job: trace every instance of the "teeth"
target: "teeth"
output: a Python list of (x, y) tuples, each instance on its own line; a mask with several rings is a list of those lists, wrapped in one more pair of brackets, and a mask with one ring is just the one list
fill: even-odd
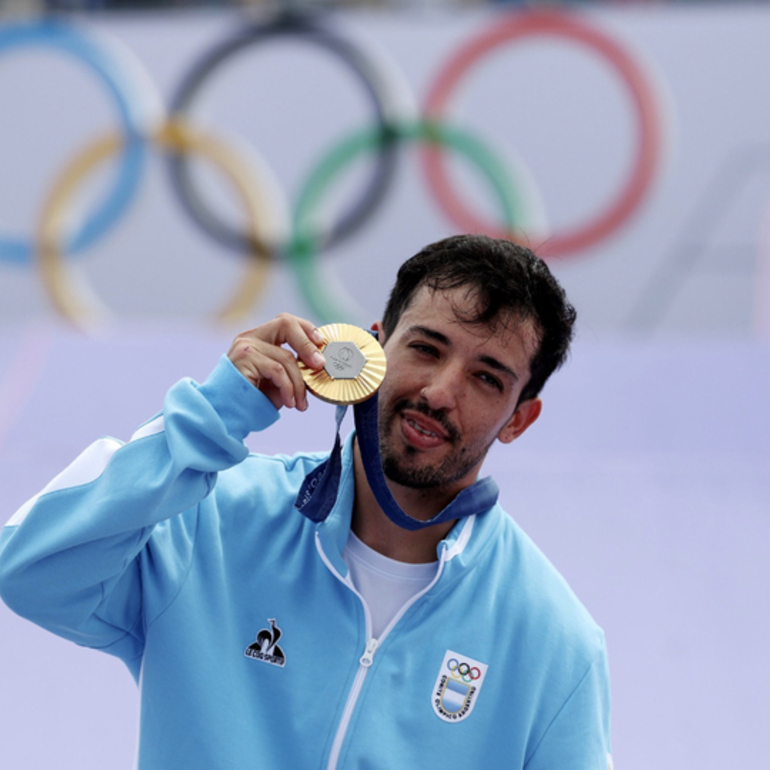
[(416, 423), (412, 420), (408, 420), (409, 424), (416, 430), (424, 435), (432, 437), (439, 437), (434, 432), (429, 431)]

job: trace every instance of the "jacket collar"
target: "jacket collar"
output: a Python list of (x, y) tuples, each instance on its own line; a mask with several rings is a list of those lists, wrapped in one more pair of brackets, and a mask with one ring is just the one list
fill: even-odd
[[(505, 515), (498, 504), (486, 512), (459, 520), (438, 546), (438, 558), (444, 560), (444, 573), (441, 583), (455, 575), (459, 577), (463, 570), (477, 560), (501, 525), (501, 517)], [(342, 556), (350, 531), (355, 489), (353, 459), (353, 440), (356, 432), (351, 432), (343, 445), (341, 478), (336, 502), (327, 518), (316, 527), (325, 555), (341, 575), (346, 575), (348, 570)]]

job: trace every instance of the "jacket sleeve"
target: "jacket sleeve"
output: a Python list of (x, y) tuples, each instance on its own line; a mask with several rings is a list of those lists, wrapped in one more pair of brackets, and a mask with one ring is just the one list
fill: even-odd
[(584, 675), (554, 718), (539, 744), (525, 765), (525, 770), (613, 770), (610, 748), (610, 699), (608, 665), (606, 651), (602, 638), (601, 649)]
[[(167, 394), (162, 413), (141, 427), (127, 444), (106, 437), (95, 442), (12, 517), (0, 535), (0, 596), (13, 611), (68, 639), (118, 655), (127, 661), (141, 656), (146, 619), (142, 618), (142, 578), (137, 557), (151, 537), (171, 543), (181, 562), (190, 555), (195, 517), (175, 516), (196, 507), (214, 488), (218, 472), (239, 463), (249, 454), (243, 439), (252, 431), (264, 429), (279, 417), (269, 400), (240, 374), (225, 355), (202, 386), (188, 379), (175, 384)], [(166, 585), (181, 577), (186, 564), (163, 565)]]

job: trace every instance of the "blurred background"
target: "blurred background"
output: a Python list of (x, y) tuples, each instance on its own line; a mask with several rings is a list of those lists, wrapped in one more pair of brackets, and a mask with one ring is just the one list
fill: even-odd
[[(92, 441), (106, 433), (123, 439), (160, 409), (166, 388), (184, 375), (203, 380), (236, 333), (286, 311), (322, 322), (347, 321), (367, 326), (379, 316), (399, 264), (426, 243), (460, 231), (512, 236), (544, 255), (580, 312), (572, 358), (544, 389), (545, 410), (538, 424), (511, 447), (495, 447), (486, 466), (501, 486), (504, 505), (560, 569), (608, 635), (613, 687), (613, 753), (618, 769), (767, 767), (770, 586), (770, 201), (770, 6), (761, 2), (489, 2), (461, 0), (243, 2), (0, 0), (0, 488), (5, 520)], [(129, 768), (133, 765), (138, 724), (136, 687), (118, 660), (61, 641), (0, 607), (0, 766), (9, 770)], [(306, 415), (291, 414), (249, 443), (257, 451), (286, 452), (331, 446), (334, 409), (317, 401)]]

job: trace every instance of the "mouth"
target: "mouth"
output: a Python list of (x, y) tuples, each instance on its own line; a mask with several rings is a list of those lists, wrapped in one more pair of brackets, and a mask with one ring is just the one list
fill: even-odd
[(429, 449), (444, 444), (450, 438), (446, 430), (437, 422), (419, 413), (407, 411), (401, 413), (401, 428), (402, 434), (407, 443), (414, 447), (422, 449)]

